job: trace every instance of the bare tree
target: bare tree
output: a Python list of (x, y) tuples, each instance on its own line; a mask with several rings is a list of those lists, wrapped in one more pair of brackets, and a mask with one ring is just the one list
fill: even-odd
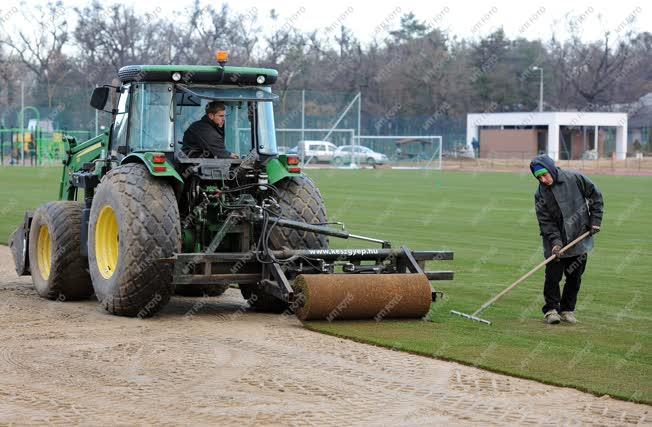
[(115, 4), (105, 7), (96, 0), (89, 6), (82, 8), (74, 8), (78, 18), (78, 24), (74, 33), (76, 43), (80, 50), (80, 54), (85, 64), (95, 66), (100, 74), (107, 63), (110, 67), (110, 72), (114, 73), (121, 67), (126, 65), (153, 62), (163, 62), (170, 57), (168, 49), (160, 49), (161, 45), (159, 38), (162, 32), (163, 26), (160, 20), (142, 17), (136, 14), (133, 8), (120, 4)]
[(49, 109), (53, 107), (53, 101), (57, 91), (70, 72), (68, 59), (62, 49), (67, 45), (69, 37), (66, 16), (66, 9), (61, 1), (47, 3), (30, 8), (22, 8), (21, 13), (23, 22), (27, 22), (30, 26), (18, 25), (6, 31), (2, 43), (9, 47), (16, 55), (19, 60), (34, 74), (39, 86), (45, 89)]
[(0, 42), (0, 78), (2, 82), (0, 85), (0, 105), (7, 107), (12, 105), (15, 101), (15, 84), (18, 74), (19, 66), (16, 62), (16, 59), (7, 53)]
[(197, 0), (194, 4), (189, 17), (189, 23), (187, 27), (187, 35), (191, 48), (195, 51), (197, 56), (196, 61), (200, 63), (214, 63), (213, 53), (219, 49), (224, 49), (229, 51), (232, 58), (242, 64), (252, 63), (254, 59), (254, 53), (258, 40), (257, 34), (261, 31), (257, 23), (257, 9), (253, 8), (244, 13), (233, 13), (226, 3), (218, 10), (209, 5), (202, 8)]
[[(652, 35), (646, 32), (633, 34), (630, 20), (609, 31), (605, 30), (600, 40), (587, 43), (580, 33), (588, 14), (572, 20), (569, 39), (562, 42), (553, 37), (546, 45), (537, 40), (511, 39), (500, 29), (476, 41), (456, 37), (431, 27), (414, 14), (404, 14), (396, 28), (378, 28), (371, 42), (363, 46), (352, 31), (337, 21), (326, 27), (303, 31), (297, 26), (305, 9), (301, 8), (289, 17), (271, 11), (272, 25), (262, 36), (256, 8), (237, 12), (226, 6), (201, 5), (198, 0), (171, 20), (160, 14), (161, 7), (149, 13), (139, 13), (119, 2), (96, 0), (73, 9), (77, 17), (75, 29), (68, 28), (64, 1), (52, 1), (36, 6), (26, 5), (0, 17), (0, 102), (15, 103), (15, 80), (27, 74), (35, 79), (34, 102), (53, 105), (66, 104), (65, 119), (84, 116), (84, 107), (74, 107), (76, 95), (63, 89), (66, 80), (85, 90), (100, 82), (110, 81), (121, 66), (133, 64), (214, 64), (214, 50), (225, 49), (231, 53), (230, 64), (276, 68), (280, 74), (275, 89), (285, 101), (287, 93), (296, 89), (318, 90), (334, 98), (336, 93), (364, 91), (363, 108), (366, 114), (385, 117), (389, 109), (397, 116), (437, 118), (462, 115), (469, 111), (496, 110), (529, 110), (536, 107), (538, 79), (529, 72), (534, 64), (544, 69), (545, 102), (554, 109), (587, 108), (586, 104), (603, 109), (634, 101), (652, 90)], [(336, 111), (336, 102), (325, 102), (320, 107)]]
[(571, 21), (569, 25), (571, 36), (569, 41), (562, 45), (556, 46), (557, 62), (559, 73), (581, 97), (583, 101), (592, 105), (606, 104), (613, 102), (614, 90), (622, 79), (627, 77), (631, 72), (636, 60), (631, 43), (631, 33), (620, 40), (616, 40), (611, 30), (604, 30), (602, 40), (590, 43), (584, 43), (580, 37), (581, 25)]

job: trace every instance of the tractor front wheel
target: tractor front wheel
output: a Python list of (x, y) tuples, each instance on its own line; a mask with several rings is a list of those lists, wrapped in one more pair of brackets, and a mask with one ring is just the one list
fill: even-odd
[(80, 247), (81, 223), (83, 203), (72, 201), (58, 201), (45, 204), (37, 209), (32, 220), (29, 239), (29, 255), (32, 279), (38, 295), (44, 298), (58, 301), (83, 299), (91, 296), (93, 292), (85, 258), (81, 256)]
[(157, 261), (180, 251), (181, 237), (179, 211), (174, 192), (168, 182), (152, 177), (144, 165), (133, 163), (115, 168), (105, 175), (98, 187), (91, 207), (88, 244), (89, 268), (96, 295), (102, 306), (109, 312), (116, 315), (150, 317), (167, 303), (174, 291), (171, 265)]

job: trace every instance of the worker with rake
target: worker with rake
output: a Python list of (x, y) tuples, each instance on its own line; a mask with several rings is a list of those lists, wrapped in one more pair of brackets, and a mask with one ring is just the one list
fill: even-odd
[[(542, 309), (547, 324), (557, 324), (563, 321), (573, 324), (577, 323), (574, 313), (581, 282), (581, 278), (587, 263), (588, 254), (593, 247), (592, 235), (600, 231), (603, 213), (603, 198), (599, 189), (585, 176), (579, 172), (562, 169), (556, 166), (553, 159), (546, 155), (539, 155), (530, 162), (530, 170), (539, 183), (535, 196), (535, 210), (542, 238), (545, 258), (557, 255), (557, 260), (546, 264), (544, 291), (545, 304)], [(563, 253), (562, 248), (586, 231), (590, 231), (590, 235)], [(560, 294), (560, 281), (565, 274), (566, 280), (563, 290)]]

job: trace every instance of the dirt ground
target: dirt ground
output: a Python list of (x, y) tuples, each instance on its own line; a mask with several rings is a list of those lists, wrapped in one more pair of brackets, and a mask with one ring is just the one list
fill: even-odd
[(16, 277), (8, 248), (0, 245), (0, 424), (82, 424), (305, 425), (352, 425), (377, 424), (419, 425), (518, 424), (598, 424), (603, 425), (652, 424), (650, 407), (491, 373), (475, 368), (379, 348), (306, 331), (294, 317), (246, 312), (246, 305), (236, 289), (219, 298), (174, 298), (161, 314), (146, 320), (113, 317), (103, 312), (95, 301), (61, 303), (37, 298), (29, 277)]

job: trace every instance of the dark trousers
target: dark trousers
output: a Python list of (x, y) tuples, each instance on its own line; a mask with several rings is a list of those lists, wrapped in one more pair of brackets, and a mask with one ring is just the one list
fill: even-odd
[[(559, 312), (566, 311), (574, 311), (581, 282), (581, 277), (585, 269), (587, 261), (587, 254), (583, 254), (575, 257), (562, 258), (558, 261), (553, 261), (546, 265), (545, 275), (544, 294), (545, 304), (542, 309), (544, 314), (550, 310), (554, 309)], [(560, 282), (564, 274), (566, 279), (563, 291), (560, 296)]]

